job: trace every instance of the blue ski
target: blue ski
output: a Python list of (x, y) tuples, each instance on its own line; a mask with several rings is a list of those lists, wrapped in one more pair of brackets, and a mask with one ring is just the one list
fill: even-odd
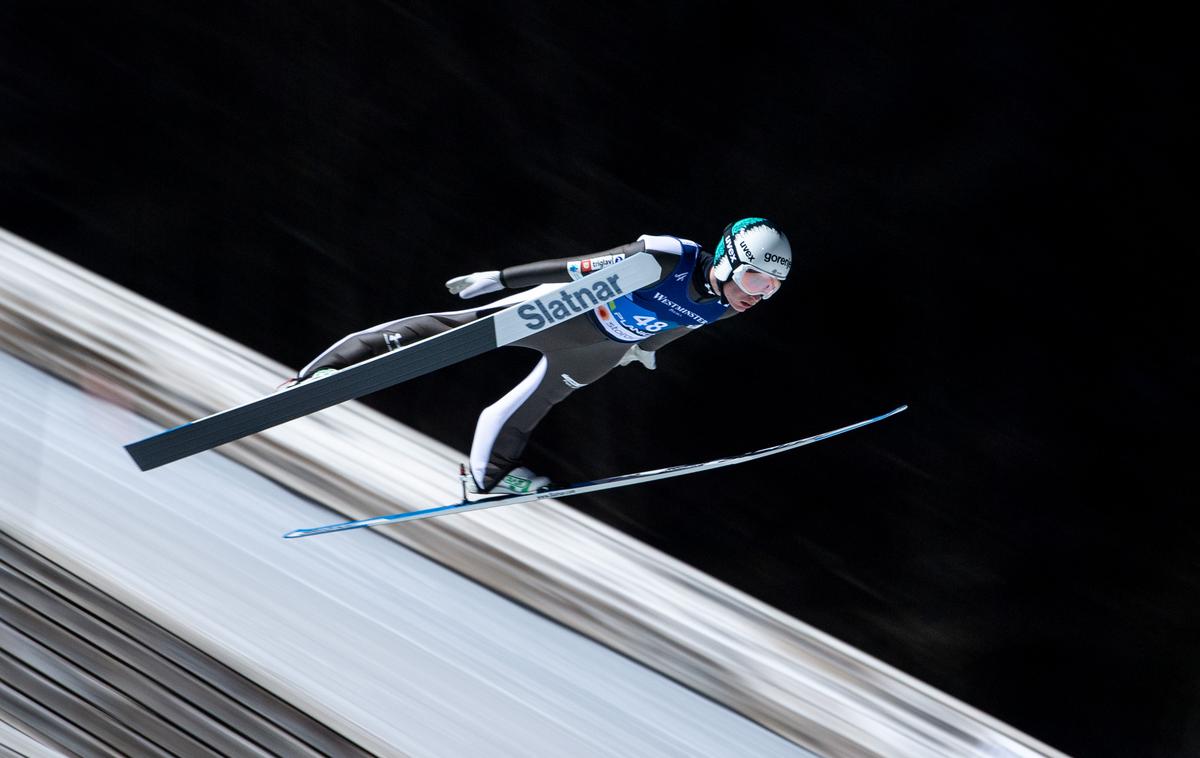
[(895, 415), (906, 409), (906, 404), (879, 416), (813, 436), (743, 454), (695, 464), (680, 465), (575, 484), (562, 488), (522, 494), (496, 496), (420, 510), (308, 528), (297, 529), (282, 535), (289, 539), (369, 527), (381, 526), (484, 509), (587, 493), (689, 474), (737, 464), (787, 451), (852, 431)]

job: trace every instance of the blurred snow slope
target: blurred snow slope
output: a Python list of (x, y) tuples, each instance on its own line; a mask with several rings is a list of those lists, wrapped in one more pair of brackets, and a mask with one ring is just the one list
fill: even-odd
[(329, 511), (218, 455), (147, 476), (130, 467), (120, 442), (155, 431), (156, 426), (0, 353), (0, 402), (7, 410), (0, 422), (0, 453), (6, 471), (0, 491), (4, 530), (69, 566), (123, 600), (376, 753), (455, 757), (464, 755), (681, 756), (801, 756), (805, 751), (725, 708), (372, 532), (302, 545), (278, 536), (295, 522), (328, 519)]
[(345, 404), (199, 456), (141, 474), (120, 447), (158, 429), (252, 399), (273, 387), (290, 370), (4, 232), (0, 232), (0, 348), (88, 392), (83, 394), (7, 357), (0, 363), (4, 437), (0, 527), (369, 749), (435, 755), (795, 755), (799, 744), (826, 755), (948, 756), (1057, 754), (1044, 745), (799, 622), (560, 504), (539, 505), (294, 541), (278, 538), (291, 528), (451, 502), (458, 497), (452, 471), (465, 456), (357, 403)]

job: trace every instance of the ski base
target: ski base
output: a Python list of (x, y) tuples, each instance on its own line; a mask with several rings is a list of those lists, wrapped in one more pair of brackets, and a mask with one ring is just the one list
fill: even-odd
[(524, 494), (492, 496), (478, 500), (389, 515), (294, 530), (282, 536), (291, 539), (369, 527), (375, 527), (548, 499), (553, 499), (642, 483), (738, 464), (801, 447), (869, 425), (895, 415), (907, 409), (908, 405), (902, 405), (884, 414), (821, 434), (739, 455), (701, 463), (681, 465), (648, 471), (611, 477), (572, 485), (566, 487)]

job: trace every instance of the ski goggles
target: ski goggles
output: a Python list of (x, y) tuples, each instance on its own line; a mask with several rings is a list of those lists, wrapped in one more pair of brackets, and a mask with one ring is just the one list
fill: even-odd
[(764, 299), (770, 298), (780, 287), (782, 283), (780, 279), (743, 264), (733, 271), (732, 278), (735, 284), (747, 294), (760, 296)]

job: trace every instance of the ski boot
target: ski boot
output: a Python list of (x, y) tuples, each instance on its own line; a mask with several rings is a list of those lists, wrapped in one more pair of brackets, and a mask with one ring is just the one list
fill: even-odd
[(535, 475), (533, 471), (526, 467), (521, 466), (513, 469), (486, 491), (482, 490), (475, 481), (473, 476), (467, 472), (466, 465), (460, 465), (460, 480), (462, 481), (464, 501), (468, 499), (468, 495), (512, 495), (533, 493), (549, 488), (551, 481), (549, 477)]
[(297, 377), (293, 377), (287, 380), (276, 387), (276, 392), (288, 389), (303, 383), (324, 378), (337, 372), (338, 369), (326, 367), (318, 370), (308, 377), (304, 379)]

